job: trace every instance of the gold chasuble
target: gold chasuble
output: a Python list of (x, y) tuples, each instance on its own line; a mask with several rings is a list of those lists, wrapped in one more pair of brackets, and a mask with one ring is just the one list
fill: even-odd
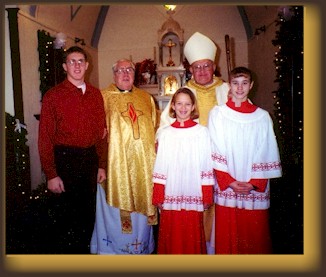
[(108, 161), (107, 180), (102, 185), (106, 193), (107, 202), (109, 205), (120, 209), (122, 231), (129, 234), (132, 230), (130, 213), (135, 212), (143, 214), (148, 217), (148, 224), (157, 224), (156, 209), (152, 204), (152, 193), (153, 189), (152, 174), (156, 155), (155, 152), (155, 133), (157, 124), (156, 107), (152, 96), (148, 93), (134, 86), (131, 92), (120, 92), (113, 83), (107, 88), (102, 91), (106, 113), (106, 118), (108, 130)]
[(207, 86), (203, 86), (195, 83), (196, 82), (192, 79), (188, 81), (187, 86), (193, 89), (195, 89), (196, 93), (197, 104), (198, 106), (200, 116), (199, 119), (199, 123), (205, 126), (207, 126), (208, 120), (208, 116), (211, 109), (216, 105), (218, 105), (216, 97), (216, 87), (217, 87), (223, 84), (223, 82), (220, 78), (214, 77), (213, 83)]

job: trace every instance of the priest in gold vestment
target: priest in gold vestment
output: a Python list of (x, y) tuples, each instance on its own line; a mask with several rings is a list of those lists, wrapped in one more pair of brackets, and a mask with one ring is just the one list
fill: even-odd
[(108, 128), (108, 163), (107, 180), (98, 186), (96, 218), (91, 244), (91, 253), (98, 254), (149, 254), (153, 252), (155, 245), (153, 233), (153, 225), (157, 224), (157, 212), (151, 201), (153, 188), (152, 175), (155, 159), (155, 134), (157, 123), (157, 112), (155, 103), (153, 98), (149, 93), (134, 86), (135, 68), (131, 61), (123, 59), (113, 65), (114, 83), (102, 91), (106, 113), (106, 120)]
[[(206, 126), (208, 122), (208, 116), (211, 109), (216, 105), (220, 105), (227, 102), (229, 90), (229, 84), (213, 74), (216, 68), (215, 59), (217, 48), (213, 41), (206, 36), (196, 31), (187, 41), (184, 47), (184, 54), (190, 65), (189, 69), (193, 77), (187, 82), (186, 87), (190, 88), (196, 96), (199, 112), (199, 118), (198, 122), (202, 125)], [(204, 212), (204, 225), (206, 240), (208, 254), (215, 254), (214, 243), (214, 236), (215, 232), (214, 227), (214, 209), (212, 206), (210, 209)], [(162, 129), (172, 124), (175, 120), (169, 116), (168, 108), (170, 104), (170, 102), (163, 111), (161, 115), (159, 128), (155, 137), (159, 137)]]

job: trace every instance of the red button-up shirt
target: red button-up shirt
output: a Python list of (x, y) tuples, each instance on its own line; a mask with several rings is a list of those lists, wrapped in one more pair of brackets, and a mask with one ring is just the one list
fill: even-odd
[(86, 84), (86, 89), (85, 93), (67, 80), (66, 80), (49, 90), (44, 96), (42, 100), (42, 105), (39, 128), (39, 138), (38, 145), (42, 167), (48, 179), (51, 179), (57, 176), (54, 160), (54, 145), (61, 145), (86, 148), (95, 145), (97, 153), (99, 157), (99, 167), (107, 169), (107, 137), (104, 137), (106, 126), (104, 104), (101, 92), (90, 84)]

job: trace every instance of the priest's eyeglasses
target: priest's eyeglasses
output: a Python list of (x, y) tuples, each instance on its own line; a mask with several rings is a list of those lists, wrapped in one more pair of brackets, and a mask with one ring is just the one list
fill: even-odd
[(114, 71), (114, 72), (118, 74), (122, 74), (125, 73), (130, 74), (134, 72), (134, 69), (132, 67), (128, 67), (126, 68), (119, 68)]
[(86, 62), (85, 59), (78, 59), (80, 60), (70, 59), (72, 60), (68, 60), (67, 59), (66, 64), (70, 66), (74, 66), (78, 65), (81, 66), (85, 66)]
[(210, 70), (212, 68), (212, 64), (210, 63), (206, 63), (202, 65), (194, 65), (193, 68), (194, 71), (197, 72), (202, 71), (200, 70), (206, 71)]

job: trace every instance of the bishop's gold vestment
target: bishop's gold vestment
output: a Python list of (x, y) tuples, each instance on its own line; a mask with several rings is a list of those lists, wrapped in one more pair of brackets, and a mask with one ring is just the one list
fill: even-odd
[(216, 105), (224, 104), (225, 103), (227, 99), (226, 97), (227, 93), (224, 94), (225, 98), (221, 102), (223, 103), (217, 103), (219, 102), (217, 101), (222, 99), (217, 99), (216, 92), (216, 87), (222, 86), (223, 82), (220, 78), (214, 77), (213, 82), (211, 85), (203, 86), (198, 84), (192, 79), (188, 81), (187, 86), (195, 90), (196, 92), (197, 105), (199, 110), (200, 117), (199, 118), (199, 123), (207, 127), (209, 113), (212, 108)]

